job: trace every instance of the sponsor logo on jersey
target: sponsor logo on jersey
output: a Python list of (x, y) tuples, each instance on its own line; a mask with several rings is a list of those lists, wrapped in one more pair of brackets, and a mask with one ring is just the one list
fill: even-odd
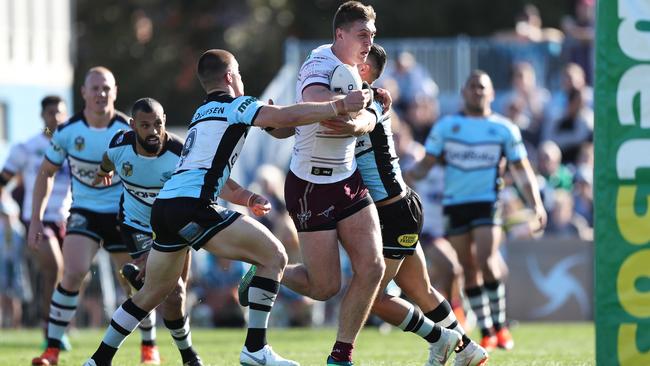
[(399, 244), (400, 245), (404, 247), (411, 247), (415, 245), (418, 241), (419, 237), (418, 234), (403, 234), (398, 237), (397, 240)]
[(133, 172), (133, 165), (129, 162), (128, 161), (122, 164), (122, 171), (121, 171), (123, 176), (128, 177), (132, 176)]
[(245, 100), (240, 105), (237, 110), (238, 110), (239, 113), (243, 113), (246, 108), (251, 104), (256, 101), (256, 98), (252, 97), (250, 97)]
[(143, 188), (132, 185), (125, 181), (123, 181), (124, 189), (131, 195), (149, 205), (152, 205), (160, 190), (160, 188)]
[(333, 172), (333, 169), (331, 168), (317, 167), (312, 167), (311, 173), (312, 175), (321, 176), (331, 176)]
[(78, 151), (80, 151), (84, 149), (85, 147), (85, 139), (81, 136), (77, 136), (74, 141), (75, 149)]
[(496, 166), (501, 156), (501, 147), (498, 143), (490, 144), (471, 145), (453, 141), (449, 141), (445, 143), (445, 161), (449, 164), (457, 167), (461, 169), (470, 170), (486, 168), (490, 168)]

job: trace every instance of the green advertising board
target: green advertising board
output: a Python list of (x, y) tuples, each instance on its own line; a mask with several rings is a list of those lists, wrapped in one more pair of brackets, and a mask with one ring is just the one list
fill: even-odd
[(596, 314), (596, 359), (598, 365), (650, 365), (650, 0), (599, 0), (597, 6), (595, 110), (596, 110), (595, 141), (596, 166), (595, 170), (596, 250)]

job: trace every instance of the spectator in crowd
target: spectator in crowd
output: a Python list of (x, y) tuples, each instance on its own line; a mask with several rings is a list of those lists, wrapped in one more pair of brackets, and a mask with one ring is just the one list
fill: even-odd
[(581, 66), (575, 63), (568, 63), (563, 67), (561, 75), (561, 86), (560, 90), (553, 92), (550, 99), (545, 108), (544, 126), (545, 126), (562, 117), (568, 103), (568, 96), (571, 90), (576, 89), (582, 91), (583, 98), (586, 106), (593, 108), (593, 89), (587, 85), (584, 70)]
[(411, 103), (408, 104), (404, 120), (412, 129), (413, 137), (417, 142), (422, 143), (425, 141), (430, 129), (439, 116), (439, 108), (437, 99), (435, 97), (424, 94), (418, 94)]
[(577, 63), (585, 71), (586, 81), (588, 85), (593, 85), (594, 48), (595, 28), (595, 0), (575, 0), (575, 17), (567, 16), (562, 20), (562, 28), (566, 36), (563, 46), (564, 55), (567, 61)]
[(585, 142), (591, 141), (593, 133), (594, 121), (594, 117), (593, 110), (585, 104), (584, 96), (582, 91), (578, 89), (571, 89), (568, 94), (568, 103), (562, 117), (544, 126), (544, 131), (543, 135), (544, 139), (554, 141), (562, 151), (563, 163), (571, 164), (575, 164), (580, 147)]
[(24, 232), (18, 220), (19, 209), (17, 205), (10, 199), (6, 193), (1, 193), (0, 200), (0, 312), (0, 327), (19, 328), (22, 324), (22, 303), (31, 301), (32, 295), (26, 272)]
[(554, 199), (553, 208), (550, 212), (549, 223), (545, 232), (545, 236), (556, 238), (577, 238), (589, 241), (593, 240), (593, 231), (589, 226), (585, 218), (575, 213), (574, 208), (574, 202), (571, 193), (563, 190), (557, 190), (554, 195)]
[(581, 216), (586, 220), (590, 227), (593, 227), (593, 176), (592, 169), (583, 168), (578, 168), (574, 177), (574, 188), (573, 192), (574, 206), (574, 210), (576, 214)]
[(539, 133), (544, 114), (544, 108), (550, 99), (550, 92), (546, 89), (537, 85), (535, 70), (530, 62), (517, 62), (512, 66), (511, 81), (511, 88), (501, 95), (498, 102), (496, 102), (498, 111), (506, 115), (510, 114), (517, 119), (512, 121), (519, 126), (522, 132), (522, 137), (532, 145), (536, 145), (539, 141)]
[(539, 10), (535, 5), (529, 3), (524, 5), (521, 11), (515, 16), (515, 24), (513, 29), (497, 32), (494, 37), (499, 41), (524, 43), (533, 42), (556, 42), (561, 43), (564, 37), (563, 33), (559, 30), (554, 28), (542, 28), (542, 19)]
[(417, 63), (415, 56), (408, 51), (404, 51), (399, 54), (393, 68), (387, 71), (386, 79), (393, 79), (399, 89), (399, 98), (391, 94), (393, 98), (393, 108), (402, 116), (406, 114), (411, 104), (415, 103), (417, 98), (421, 97), (428, 98), (435, 98), (438, 94), (438, 87), (427, 70)]
[(573, 188), (573, 175), (571, 171), (561, 163), (562, 158), (562, 154), (557, 144), (551, 141), (546, 141), (540, 145), (537, 156), (537, 177), (539, 182), (540, 190), (545, 209), (550, 213), (553, 210), (555, 202), (555, 192), (558, 190), (563, 190), (567, 192), (571, 192)]

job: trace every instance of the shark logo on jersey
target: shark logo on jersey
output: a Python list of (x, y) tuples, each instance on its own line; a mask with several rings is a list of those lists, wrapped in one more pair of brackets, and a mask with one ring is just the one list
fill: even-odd
[(67, 224), (67, 230), (69, 231), (72, 229), (86, 229), (87, 225), (87, 219), (82, 215), (78, 213), (73, 213), (69, 216)]
[(129, 162), (128, 161), (122, 164), (122, 175), (126, 177), (128, 177), (132, 176), (133, 172), (133, 165)]
[(81, 136), (77, 136), (74, 141), (75, 147), (76, 150), (79, 151), (83, 150), (85, 147), (85, 139)]
[(124, 133), (121, 133), (117, 140), (116, 139), (116, 144), (121, 144), (124, 138)]
[(185, 159), (189, 154), (195, 142), (197, 135), (197, 130), (196, 128), (192, 128), (189, 132), (185, 142), (182, 150), (181, 153), (180, 159), (177, 166), (181, 166), (183, 163)]

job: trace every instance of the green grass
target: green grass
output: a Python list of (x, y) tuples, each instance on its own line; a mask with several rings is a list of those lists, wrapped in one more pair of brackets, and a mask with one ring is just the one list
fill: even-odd
[[(516, 343), (515, 350), (508, 352), (498, 350), (491, 353), (489, 365), (534, 366), (594, 365), (594, 325), (589, 323), (565, 323), (559, 324), (537, 323), (526, 323), (511, 329)], [(427, 343), (410, 333), (403, 333), (395, 329), (387, 334), (381, 334), (373, 327), (363, 331), (357, 342), (354, 355), (357, 366), (394, 365), (423, 365), (427, 355)], [(303, 366), (316, 365), (323, 366), (334, 340), (335, 334), (334, 329), (270, 329), (269, 342), (281, 355), (299, 361)], [(244, 330), (210, 329), (194, 329), (192, 333), (195, 347), (207, 365), (238, 365), (238, 358), (245, 335)], [(0, 334), (0, 365), (30, 365), (31, 358), (40, 354), (41, 334), (39, 330), (11, 330), (1, 329)], [(94, 351), (101, 339), (104, 330), (77, 330), (70, 335), (74, 348), (71, 352), (62, 353), (59, 365), (81, 365)], [(139, 365), (139, 335), (133, 334), (126, 342), (115, 358), (113, 365)], [(181, 365), (180, 357), (164, 327), (158, 327), (158, 340), (164, 365)]]

